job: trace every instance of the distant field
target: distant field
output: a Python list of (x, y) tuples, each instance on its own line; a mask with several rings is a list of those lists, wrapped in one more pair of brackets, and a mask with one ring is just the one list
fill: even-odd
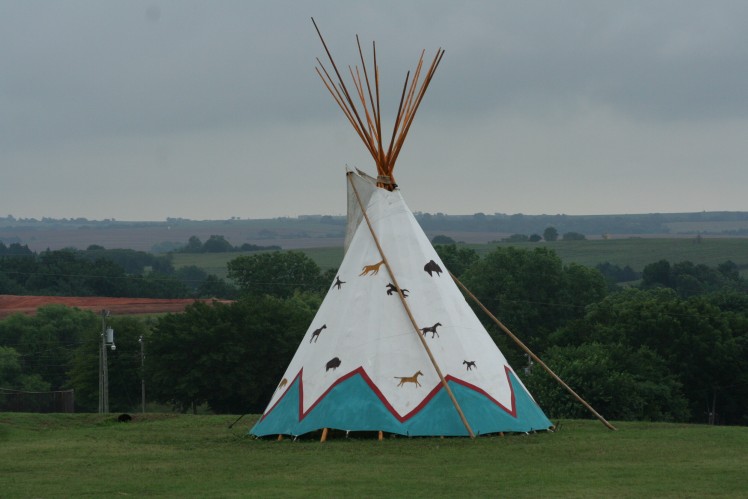
[[(173, 263), (176, 268), (193, 265), (203, 269), (207, 272), (215, 275), (221, 278), (225, 278), (227, 273), (226, 265), (229, 261), (244, 255), (255, 255), (261, 252), (237, 252), (235, 253), (203, 253), (199, 254), (177, 253), (173, 254)], [(301, 251), (306, 254), (311, 258), (320, 266), (323, 271), (332, 268), (337, 268), (342, 260), (343, 253), (342, 246), (341, 247), (297, 249), (292, 251)]]
[[(748, 271), (748, 238), (703, 238), (699, 244), (694, 238), (673, 238), (665, 239), (643, 238), (623, 238), (606, 240), (558, 241), (551, 243), (500, 243), (467, 245), (483, 255), (498, 247), (512, 246), (529, 249), (545, 246), (554, 250), (565, 263), (573, 262), (592, 267), (606, 261), (622, 267), (628, 265), (636, 271), (640, 271), (648, 264), (664, 259), (673, 263), (687, 260), (699, 264), (715, 266), (728, 260), (733, 261), (741, 267), (744, 276)], [(174, 266), (195, 265), (220, 277), (226, 277), (226, 262), (241, 255), (254, 253), (221, 253), (219, 254), (175, 254)], [(342, 260), (343, 254), (342, 246), (325, 248), (310, 248), (301, 250), (316, 262), (322, 269), (337, 268)]]
[[(588, 266), (593, 266), (607, 261), (621, 266), (628, 265), (636, 271), (641, 271), (645, 265), (664, 259), (673, 263), (687, 260), (699, 264), (714, 266), (729, 260), (744, 268), (748, 268), (748, 238), (703, 238), (699, 244), (694, 238), (675, 238), (661, 239), (639, 238), (575, 241), (558, 241), (550, 243), (540, 243), (554, 250), (565, 263), (573, 262)], [(520, 248), (531, 248), (537, 245), (533, 243), (514, 244), (501, 243), (497, 244), (470, 245), (483, 255), (497, 246), (508, 246), (513, 245)]]
[(116, 423), (116, 415), (76, 414), (49, 415), (0, 413), (0, 496), (7, 497), (349, 497), (593, 497), (744, 497), (748, 488), (748, 428), (646, 423), (616, 423), (620, 431), (611, 432), (596, 421), (562, 421), (558, 433), (480, 437), (473, 441), (466, 438), (427, 438), (345, 439), (343, 433), (335, 433), (324, 445), (316, 439), (295, 441), (255, 440), (246, 435), (257, 416), (248, 416), (228, 430), (236, 416), (205, 416), (135, 413), (131, 423)]
[(729, 221), (696, 221), (674, 222), (670, 222), (663, 224), (673, 233), (706, 233), (704, 232), (718, 233), (728, 231), (744, 231), (748, 230), (748, 220), (731, 220)]

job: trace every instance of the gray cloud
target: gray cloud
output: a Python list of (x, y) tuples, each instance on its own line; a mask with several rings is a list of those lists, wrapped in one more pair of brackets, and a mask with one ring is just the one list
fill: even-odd
[[(0, 0), (0, 170), (0, 215), (156, 219), (171, 215), (201, 218), (343, 212), (342, 166), (347, 163), (370, 169), (371, 161), (313, 71), (316, 58), (325, 56), (309, 18), (315, 16), (340, 66), (358, 63), (354, 34), (359, 33), (368, 55), (371, 39), (377, 42), (385, 107), (394, 111), (406, 70), (412, 69), (422, 48), (431, 56), (438, 46), (448, 50), (413, 128), (396, 173), (415, 210), (456, 212), (503, 211), (588, 213), (744, 209), (741, 195), (731, 187), (745, 181), (743, 133), (748, 117), (748, 31), (742, 27), (748, 13), (745, 2), (656, 1), (376, 2), (118, 1), (19, 2)], [(508, 182), (544, 195), (527, 198), (514, 189), (497, 200), (492, 191)], [(617, 203), (596, 194), (623, 183), (630, 191)], [(102, 196), (113, 183), (129, 194), (125, 199)], [(459, 186), (448, 177), (457, 163), (464, 175)], [(699, 196), (671, 196), (698, 189)], [(633, 182), (634, 175), (646, 175), (646, 182)]]

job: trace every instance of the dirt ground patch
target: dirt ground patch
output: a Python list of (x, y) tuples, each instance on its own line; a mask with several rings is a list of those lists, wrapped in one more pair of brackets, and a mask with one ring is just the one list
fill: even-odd
[(119, 298), (107, 297), (71, 297), (0, 295), (0, 319), (15, 313), (22, 313), (28, 315), (34, 315), (39, 307), (51, 304), (60, 304), (85, 310), (98, 311), (104, 309), (109, 310), (112, 314), (121, 315), (153, 314), (183, 311), (186, 306), (197, 301), (211, 302), (214, 300), (174, 299)]

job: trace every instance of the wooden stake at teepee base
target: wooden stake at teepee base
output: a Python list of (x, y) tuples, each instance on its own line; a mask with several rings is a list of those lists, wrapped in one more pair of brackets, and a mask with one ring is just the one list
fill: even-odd
[(583, 399), (557, 375), (536, 355), (516, 336), (487, 309), (469, 289), (450, 272), (449, 273), (454, 281), (500, 328), (506, 334), (524, 351), (538, 364), (542, 366), (552, 377), (599, 420), (609, 429), (614, 431), (618, 429), (610, 423), (589, 404)]

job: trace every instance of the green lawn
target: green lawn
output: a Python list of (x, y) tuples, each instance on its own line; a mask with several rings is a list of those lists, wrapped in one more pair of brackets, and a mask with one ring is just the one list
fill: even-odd
[(323, 445), (315, 439), (296, 441), (255, 440), (245, 434), (255, 419), (249, 416), (231, 429), (227, 429), (234, 416), (138, 415), (132, 423), (116, 423), (115, 417), (86, 414), (48, 415), (2, 413), (0, 421), (0, 497), (244, 497), (255, 496), (286, 497), (313, 496), (340, 497), (744, 497), (748, 488), (748, 428), (636, 423), (616, 423), (620, 431), (611, 432), (595, 421), (562, 421), (559, 432), (501, 437), (459, 438), (388, 438), (381, 443), (373, 439), (347, 439), (337, 434)]

